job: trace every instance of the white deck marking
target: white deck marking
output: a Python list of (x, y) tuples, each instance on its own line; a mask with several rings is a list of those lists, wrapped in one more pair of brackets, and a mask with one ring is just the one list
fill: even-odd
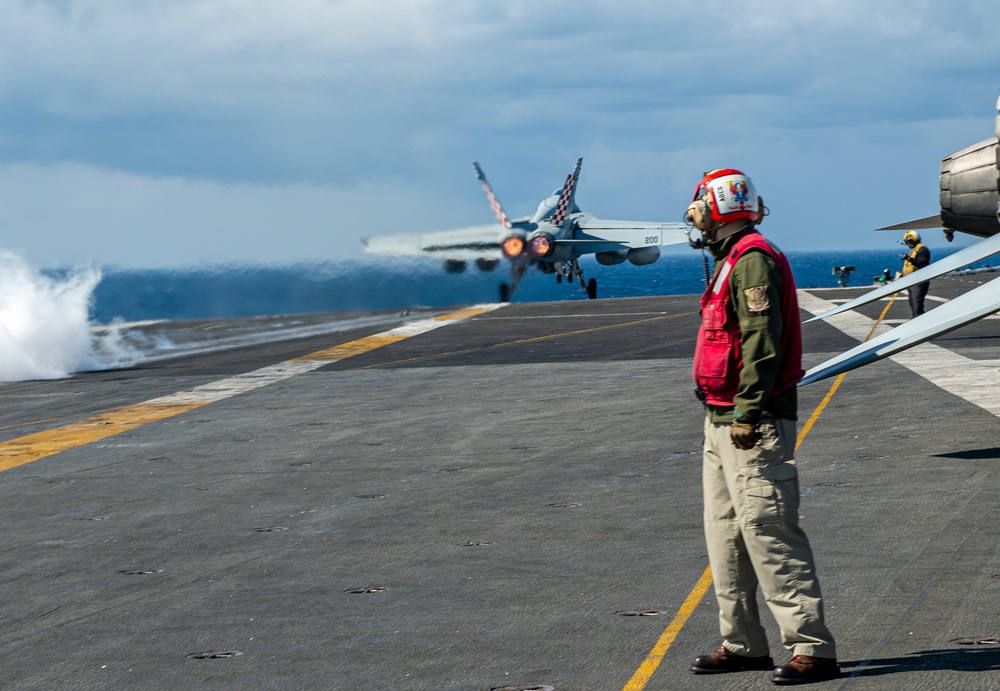
[(283, 362), (231, 377), (201, 385), (192, 389), (152, 399), (146, 402), (150, 404), (215, 402), (258, 388), (284, 380), (296, 375), (316, 369), (330, 363), (322, 361), (312, 362)]
[[(1000, 417), (1000, 360), (975, 360), (928, 342), (889, 357), (940, 388)], [(874, 320), (856, 312), (848, 311), (823, 320), (858, 341), (863, 341), (871, 330)], [(814, 315), (832, 309), (835, 305), (804, 290), (798, 290), (799, 306)], [(888, 331), (890, 327), (882, 323), (875, 329), (875, 335)]]
[[(211, 403), (278, 382), (315, 370), (344, 358), (334, 356), (322, 357), (314, 359), (296, 358), (224, 379), (204, 384), (191, 389), (152, 399), (145, 402), (149, 404), (196, 403)], [(393, 342), (421, 334), (463, 320), (469, 316), (499, 308), (501, 304), (489, 304), (408, 323), (390, 330), (358, 340), (368, 342), (363, 349), (356, 349), (361, 352), (376, 348), (382, 343)]]
[(93, 417), (20, 437), (0, 443), (0, 471), (4, 471), (121, 433), (154, 422), (163, 420), (233, 396), (291, 378), (345, 358), (381, 347), (500, 307), (496, 304), (479, 306), (407, 324), (385, 332), (245, 373), (201, 385), (194, 388), (105, 412)]

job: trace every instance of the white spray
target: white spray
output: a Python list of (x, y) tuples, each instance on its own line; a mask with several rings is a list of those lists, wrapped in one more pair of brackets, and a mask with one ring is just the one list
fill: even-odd
[(6, 382), (27, 380), (60, 378), (85, 369), (102, 369), (112, 365), (125, 364), (129, 354), (119, 345), (120, 334), (114, 329), (97, 341), (92, 334), (89, 321), (89, 308), (94, 290), (101, 279), (101, 272), (93, 267), (76, 269), (61, 278), (47, 276), (33, 269), (20, 257), (10, 252), (0, 250), (0, 381)]

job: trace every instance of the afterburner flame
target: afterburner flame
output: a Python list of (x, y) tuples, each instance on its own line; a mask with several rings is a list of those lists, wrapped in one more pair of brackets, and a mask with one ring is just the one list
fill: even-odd
[(502, 246), (502, 251), (505, 257), (512, 259), (522, 254), (525, 244), (523, 238), (516, 236), (510, 236), (503, 241)]
[(532, 256), (539, 257), (545, 257), (552, 253), (554, 246), (553, 238), (548, 234), (541, 234), (532, 238), (529, 243), (529, 252)]

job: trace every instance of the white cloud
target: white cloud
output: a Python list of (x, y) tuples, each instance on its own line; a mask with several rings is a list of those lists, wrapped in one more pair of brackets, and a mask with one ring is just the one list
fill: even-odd
[[(895, 0), (873, 4), (859, 0), (771, 0), (683, 2), (385, 0), (181, 0), (176, 2), (0, 1), (0, 164), (5, 163), (0, 198), (5, 224), (38, 229), (65, 222), (45, 185), (74, 202), (82, 217), (114, 220), (88, 229), (100, 239), (113, 228), (197, 228), (244, 227), (242, 255), (262, 247), (261, 259), (294, 253), (273, 248), (268, 233), (292, 216), (310, 239), (324, 237), (315, 217), (332, 213), (331, 223), (377, 233), (370, 211), (386, 188), (408, 203), (378, 209), (388, 231), (406, 230), (413, 223), (410, 207), (418, 207), (423, 231), (481, 222), (476, 186), (468, 184), (468, 164), (478, 158), (515, 214), (558, 184), (578, 154), (587, 156), (580, 196), (607, 216), (675, 219), (699, 172), (724, 162), (765, 174), (779, 234), (777, 201), (791, 207), (804, 196), (803, 169), (822, 178), (840, 218), (901, 209), (904, 218), (934, 212), (938, 161), (943, 155), (990, 135), (1000, 50), (993, 39), (1000, 25), (993, 3)], [(120, 229), (106, 248), (114, 262), (140, 263), (147, 248), (150, 257), (179, 257), (156, 232), (132, 230), (140, 240), (125, 244)], [(224, 253), (203, 234), (184, 257)], [(870, 205), (868, 188), (879, 175), (891, 204)], [(132, 184), (140, 186), (132, 198), (102, 198)]]
[(456, 216), (479, 216), (484, 223), (490, 219), (485, 203), (456, 203), (448, 199), (426, 196), (417, 187), (390, 180), (367, 180), (348, 187), (302, 183), (277, 185), (233, 184), (178, 178), (156, 178), (74, 164), (51, 166), (16, 164), (0, 167), (0, 246), (21, 254), (38, 266), (63, 266), (89, 263), (133, 267), (189, 266), (205, 262), (257, 263), (335, 260), (360, 256), (362, 248), (360, 240), (365, 235), (440, 229), (432, 215), (450, 207)]

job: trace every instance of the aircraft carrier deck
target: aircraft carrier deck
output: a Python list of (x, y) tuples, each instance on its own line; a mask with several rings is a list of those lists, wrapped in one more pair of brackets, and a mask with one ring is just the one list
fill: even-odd
[[(697, 318), (696, 296), (665, 296), (390, 314), (331, 333), (162, 360), (127, 369), (0, 386), (0, 489), (7, 537), (0, 570), (0, 687), (7, 689), (113, 689), (590, 690), (773, 689), (766, 671), (695, 677), (688, 662), (720, 642), (701, 528), (700, 451), (702, 410), (691, 392), (690, 363)], [(1000, 441), (993, 395), (1000, 392), (1000, 322), (989, 318), (899, 356), (801, 389), (799, 458), (803, 522), (812, 542), (844, 676), (816, 689), (1000, 689)], [(857, 343), (853, 330), (870, 328), (887, 304), (881, 302), (841, 325), (814, 322), (804, 327), (807, 368)], [(989, 277), (935, 279), (928, 307)], [(802, 293), (810, 310), (859, 292), (840, 289)], [(144, 327), (181, 341), (198, 325), (167, 322)], [(887, 320), (907, 318), (905, 296), (888, 307)], [(789, 659), (770, 625), (776, 663)]]

